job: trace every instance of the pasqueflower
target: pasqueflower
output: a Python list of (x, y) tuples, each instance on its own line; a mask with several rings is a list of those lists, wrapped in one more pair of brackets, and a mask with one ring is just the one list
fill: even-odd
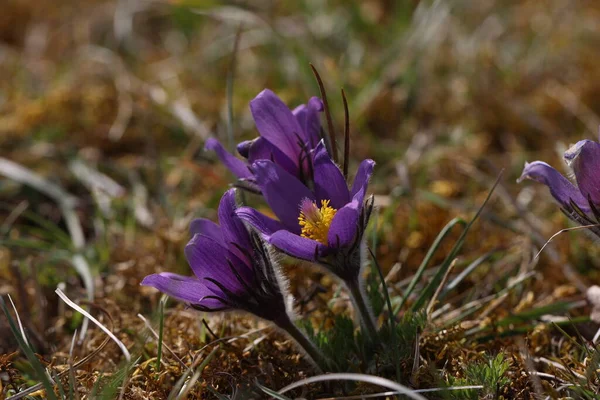
[(231, 189), (225, 193), (220, 202), (218, 213), (220, 226), (207, 219), (198, 219), (193, 221), (190, 228), (193, 237), (185, 248), (186, 258), (195, 276), (190, 277), (166, 272), (151, 275), (144, 278), (141, 284), (154, 287), (166, 294), (184, 302), (196, 309), (207, 312), (233, 310), (245, 311), (265, 320), (272, 322), (295, 339), (318, 366), (326, 369), (326, 360), (316, 348), (298, 329), (290, 319), (291, 311), (287, 308), (285, 285), (266, 247), (259, 236), (248, 231), (244, 223), (236, 214), (235, 189)]
[[(525, 179), (531, 179), (546, 185), (567, 216), (573, 220), (583, 225), (597, 224), (600, 216), (600, 143), (590, 140), (581, 140), (564, 153), (564, 161), (573, 169), (576, 185), (547, 163), (540, 161), (526, 163), (522, 174), (518, 181), (519, 182)], [(600, 236), (600, 227), (590, 227), (591, 231)]]
[(250, 109), (260, 136), (254, 140), (242, 142), (237, 146), (238, 153), (247, 160), (242, 160), (229, 153), (214, 137), (206, 141), (205, 148), (214, 151), (226, 167), (238, 178), (245, 181), (252, 185), (254, 181), (254, 175), (248, 166), (258, 160), (264, 159), (272, 161), (286, 171), (304, 182), (309, 181), (312, 177), (309, 159), (309, 152), (316, 147), (320, 139), (320, 123), (319, 114), (323, 109), (323, 104), (319, 98), (313, 96), (307, 103), (290, 110), (277, 95), (270, 90), (265, 89), (250, 102)]

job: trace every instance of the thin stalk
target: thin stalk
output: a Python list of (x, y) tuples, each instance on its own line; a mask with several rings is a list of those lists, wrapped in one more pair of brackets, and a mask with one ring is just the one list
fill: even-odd
[(367, 333), (372, 343), (377, 344), (379, 343), (379, 338), (373, 316), (370, 308), (367, 304), (358, 279), (347, 281), (346, 284), (350, 292), (351, 298), (364, 328), (366, 328)]
[(303, 349), (305, 353), (311, 360), (316, 367), (321, 371), (318, 372), (328, 372), (330, 363), (327, 357), (324, 356), (321, 351), (317, 348), (313, 342), (309, 340), (301, 330), (286, 316), (281, 321), (277, 321), (276, 325), (292, 337), (297, 344)]
[(234, 145), (234, 125), (233, 102), (234, 83), (237, 61), (237, 55), (239, 48), (239, 43), (241, 38), (243, 25), (240, 24), (237, 29), (227, 77), (226, 85), (227, 101), (227, 125), (228, 147), (231, 151), (235, 150)]
[(349, 112), (348, 105), (344, 89), (341, 89), (341, 93), (343, 101), (344, 109), (345, 120), (344, 129), (344, 150), (343, 171), (344, 179), (348, 180), (349, 157), (350, 151), (350, 142), (349, 119)]
[(162, 298), (159, 304), (159, 328), (158, 343), (156, 363), (156, 372), (158, 373), (160, 370), (162, 355), (163, 340), (164, 324), (164, 311), (166, 300), (166, 298)]
[(309, 63), (310, 68), (311, 68), (316, 79), (318, 84), (324, 107), (325, 116), (327, 121), (329, 138), (331, 142), (332, 158), (335, 162), (338, 162), (338, 157), (336, 141), (336, 136), (330, 110), (327, 99), (327, 97), (323, 82), (318, 72), (314, 66)]
[(372, 249), (368, 248), (370, 254), (380, 279), (386, 302), (388, 308), (389, 316), (388, 314), (391, 339), (391, 345), (393, 346), (393, 350), (395, 354), (394, 358), (396, 359), (396, 367), (397, 381), (401, 381), (401, 373), (400, 358), (398, 354), (398, 346), (396, 346), (396, 319), (393, 312), (393, 308), (389, 294), (388, 288), (381, 268)]

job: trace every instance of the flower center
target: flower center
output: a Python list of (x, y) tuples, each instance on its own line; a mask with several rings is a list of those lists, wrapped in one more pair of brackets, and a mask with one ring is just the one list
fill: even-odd
[(327, 244), (328, 232), (332, 221), (337, 211), (329, 205), (330, 200), (321, 200), (321, 208), (318, 208), (315, 202), (313, 202), (306, 197), (300, 204), (300, 214), (298, 218), (299, 224), (301, 227), (301, 236), (307, 238), (317, 241), (324, 244)]

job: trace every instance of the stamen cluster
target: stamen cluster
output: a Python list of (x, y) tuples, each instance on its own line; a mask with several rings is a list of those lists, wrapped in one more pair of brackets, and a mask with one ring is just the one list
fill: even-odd
[(301, 227), (301, 236), (310, 239), (317, 241), (323, 244), (327, 244), (327, 240), (330, 227), (337, 210), (330, 206), (330, 200), (321, 200), (321, 208), (317, 207), (315, 202), (313, 202), (305, 198), (301, 204), (298, 220)]

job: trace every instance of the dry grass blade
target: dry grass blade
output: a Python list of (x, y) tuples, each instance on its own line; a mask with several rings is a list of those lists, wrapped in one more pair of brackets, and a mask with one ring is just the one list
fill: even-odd
[(600, 327), (595, 334), (592, 340), (593, 343), (596, 344), (597, 344), (597, 343), (600, 338)]
[(81, 160), (77, 159), (69, 163), (69, 168), (74, 175), (90, 190), (94, 190), (98, 189), (102, 191), (112, 198), (123, 196), (127, 190), (123, 186), (108, 176), (102, 173), (95, 168), (88, 165)]
[[(388, 398), (392, 396), (403, 394), (397, 391), (390, 391), (388, 392), (384, 392), (369, 394), (354, 395), (350, 396), (336, 397), (319, 398), (315, 400), (357, 400), (382, 397)], [(420, 393), (443, 392), (447, 391), (470, 390), (477, 390), (485, 388), (483, 385), (469, 385), (467, 386), (454, 386), (438, 388), (422, 389), (418, 389), (414, 392)]]
[(436, 302), (440, 294), (448, 279), (451, 272), (456, 264), (457, 260), (456, 257), (450, 264), (443, 277), (441, 281), (429, 302), (426, 308), (426, 314), (430, 319)]
[(537, 395), (541, 398), (543, 392), (543, 388), (539, 376), (538, 377), (539, 372), (535, 370), (531, 355), (523, 338), (519, 337), (517, 340), (517, 344), (521, 353), (521, 357), (524, 361), (527, 368), (527, 372), (529, 373), (533, 387)]
[(64, 294), (60, 288), (57, 288), (55, 291), (58, 296), (68, 305), (85, 316), (87, 318), (95, 324), (101, 329), (118, 345), (126, 359), (129, 363), (131, 360), (131, 355), (125, 345), (107, 328), (89, 313), (71, 300)]
[(30, 345), (25, 333), (19, 314), (10, 294), (7, 294), (8, 297), (15, 313), (15, 314), (20, 332), (22, 337), (25, 344), (29, 346)]
[(229, 21), (238, 24), (243, 24), (247, 26), (253, 27), (265, 25), (266, 23), (259, 15), (241, 7), (233, 6), (221, 6), (219, 7), (214, 7), (208, 10), (196, 9), (192, 9), (192, 12), (201, 15), (205, 15), (223, 21)]
[(353, 373), (331, 373), (333, 374), (318, 375), (295, 382), (285, 387), (278, 391), (279, 394), (283, 394), (293, 389), (316, 382), (333, 381), (343, 380), (364, 382), (385, 387), (395, 391), (399, 394), (405, 395), (409, 398), (419, 400), (426, 400), (426, 398), (422, 396), (415, 391), (407, 387), (385, 378), (365, 374)]
[(70, 393), (70, 398), (75, 398), (75, 400), (80, 400), (79, 392), (75, 388), (76, 381), (75, 376), (73, 358), (73, 354), (76, 340), (77, 333), (76, 329), (72, 338), (70, 347), (69, 352), (69, 356), (67, 361), (68, 367), (68, 373)]
[(547, 365), (550, 365), (558, 369), (569, 373), (572, 374), (578, 378), (583, 380), (588, 378), (586, 378), (586, 376), (575, 371), (571, 368), (568, 368), (558, 362), (547, 359), (543, 357), (537, 357), (532, 359), (536, 362), (543, 363)]
[[(0, 173), (8, 178), (23, 184), (26, 184), (43, 193), (57, 202), (62, 206), (65, 205), (72, 208), (78, 200), (66, 192), (60, 187), (28, 169), (10, 160), (0, 157)], [(76, 235), (79, 239), (82, 235), (82, 234)]]
[(590, 224), (592, 225), (587, 225), (568, 228), (562, 229), (554, 234), (548, 239), (535, 256), (534, 260), (538, 259), (540, 255), (546, 247), (548, 245), (558, 236), (563, 233), (571, 231), (575, 231), (585, 229), (596, 227), (600, 226), (600, 224)]

